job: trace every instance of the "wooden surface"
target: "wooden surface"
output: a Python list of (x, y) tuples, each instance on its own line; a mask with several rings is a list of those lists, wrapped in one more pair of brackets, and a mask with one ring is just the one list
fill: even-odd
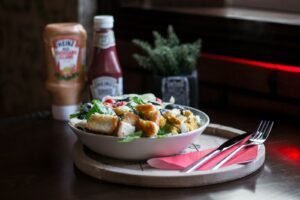
[[(266, 160), (264, 166), (257, 172), (244, 178), (223, 184), (181, 189), (161, 189), (127, 186), (99, 181), (86, 175), (75, 168), (73, 164), (72, 153), (73, 146), (76, 141), (76, 137), (65, 123), (52, 120), (41, 113), (34, 115), (4, 120), (0, 120), (0, 189), (0, 200), (71, 200), (126, 199), (134, 200), (147, 199), (164, 200), (168, 199), (177, 200), (181, 199), (194, 200), (259, 200), (263, 199), (282, 200), (300, 200), (300, 160), (299, 156), (300, 148), (300, 128), (298, 119), (286, 119), (279, 116), (271, 134), (266, 144)], [(203, 109), (210, 117), (212, 122), (238, 128), (242, 130), (252, 130), (263, 116), (260, 115), (250, 115), (244, 112), (239, 113), (232, 110), (221, 110)]]
[[(84, 147), (79, 140), (74, 146), (73, 154), (74, 162), (77, 168), (89, 175), (100, 180), (128, 185), (149, 187), (162, 188), (194, 187), (226, 182), (242, 178), (256, 171), (263, 165), (265, 158), (265, 149), (264, 145), (260, 146), (257, 158), (253, 161), (247, 164), (239, 165), (237, 164), (216, 170), (196, 171), (188, 174), (175, 170), (161, 170), (153, 168), (144, 161), (136, 162), (124, 161), (102, 156), (91, 151)], [(184, 150), (184, 153), (216, 147), (223, 143), (226, 139), (233, 137), (242, 133), (242, 130), (215, 124), (211, 124), (206, 129), (204, 133), (198, 136), (190, 146)]]

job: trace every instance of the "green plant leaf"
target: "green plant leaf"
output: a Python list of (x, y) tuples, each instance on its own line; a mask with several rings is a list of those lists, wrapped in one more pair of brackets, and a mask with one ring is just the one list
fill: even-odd
[(134, 54), (133, 57), (138, 63), (138, 64), (146, 69), (151, 70), (157, 71), (154, 69), (156, 68), (152, 68), (153, 66), (152, 60), (148, 57), (139, 55), (138, 54)]
[(173, 27), (174, 26), (170, 25), (168, 27), (168, 43), (170, 47), (172, 47), (180, 45), (180, 41), (178, 37), (174, 31)]
[(150, 53), (152, 52), (152, 48), (150, 44), (147, 42), (142, 40), (136, 39), (135, 38), (132, 42), (137, 46), (144, 50), (145, 52), (149, 54)]
[(154, 42), (155, 48), (157, 48), (161, 46), (165, 46), (169, 43), (166, 42), (168, 42), (166, 38), (165, 40), (165, 38), (161, 36), (161, 34), (156, 31), (153, 31)]
[(133, 57), (137, 62), (141, 66), (155, 74), (163, 76), (184, 75), (191, 74), (194, 69), (196, 68), (200, 50), (201, 48), (201, 41), (200, 39), (192, 43), (180, 44), (180, 41), (174, 30), (172, 26), (169, 26), (167, 30), (168, 34), (166, 38), (162, 36), (159, 32), (153, 30), (154, 44), (154, 48), (147, 42), (138, 39), (134, 39), (133, 43), (145, 51), (145, 55), (134, 54)]

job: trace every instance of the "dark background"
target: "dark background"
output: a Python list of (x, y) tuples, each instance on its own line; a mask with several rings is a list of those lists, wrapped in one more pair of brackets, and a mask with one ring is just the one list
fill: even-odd
[[(89, 40), (88, 51), (90, 48), (92, 17), (97, 14), (113, 14), (115, 18), (115, 29), (118, 53), (124, 74), (124, 84), (125, 92), (133, 92), (138, 93), (147, 91), (146, 72), (133, 61), (131, 54), (139, 50), (130, 43), (133, 38), (152, 40), (151, 30), (165, 32), (167, 25), (172, 24), (181, 39), (186, 42), (190, 42), (201, 37), (203, 41), (202, 52), (198, 65), (199, 81), (200, 107), (213, 107), (245, 112), (267, 113), (274, 116), (300, 117), (300, 74), (273, 70), (252, 66), (246, 63), (239, 63), (210, 58), (211, 54), (287, 65), (300, 66), (299, 56), (300, 48), (300, 20), (299, 7), (297, 1), (290, 0), (282, 4), (276, 1), (231, 1), (231, 2), (220, 0), (216, 1), (198, 0), (181, 1), (177, 0), (159, 1), (124, 1), (68, 0), (58, 1), (34, 0), (30, 1), (20, 0), (2, 0), (0, 4), (0, 95), (0, 118), (27, 114), (43, 110), (49, 110), (51, 102), (50, 97), (44, 86), (46, 65), (43, 48), (42, 33), (44, 27), (47, 23), (76, 21), (82, 23), (89, 34)], [(86, 58), (89, 59), (89, 50)]]

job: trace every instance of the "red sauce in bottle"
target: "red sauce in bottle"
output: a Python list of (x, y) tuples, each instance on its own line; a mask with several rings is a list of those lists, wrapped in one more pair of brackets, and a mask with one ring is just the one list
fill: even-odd
[(105, 96), (109, 95), (111, 96), (122, 95), (123, 91), (123, 86), (122, 73), (117, 54), (116, 50), (114, 33), (112, 28), (113, 28), (113, 16), (94, 16), (94, 28), (93, 51), (91, 61), (88, 72), (88, 85), (89, 83), (91, 97), (95, 99), (101, 99)]

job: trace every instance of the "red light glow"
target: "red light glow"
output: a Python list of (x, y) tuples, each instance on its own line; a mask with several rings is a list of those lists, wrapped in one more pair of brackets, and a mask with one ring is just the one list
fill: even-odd
[(250, 66), (264, 68), (274, 70), (287, 72), (294, 73), (300, 73), (300, 66), (286, 65), (275, 63), (264, 62), (247, 59), (231, 57), (229, 56), (217, 55), (213, 54), (203, 53), (201, 56), (205, 58), (230, 62), (235, 63), (242, 64)]
[(295, 164), (300, 164), (300, 147), (296, 146), (286, 145), (268, 145), (269, 148), (272, 153), (277, 155), (281, 158), (285, 160), (289, 161)]
[(300, 161), (300, 148), (294, 147), (290, 146), (292, 147), (287, 146), (289, 147), (283, 147), (279, 148), (279, 151), (285, 156), (289, 159), (295, 161)]

